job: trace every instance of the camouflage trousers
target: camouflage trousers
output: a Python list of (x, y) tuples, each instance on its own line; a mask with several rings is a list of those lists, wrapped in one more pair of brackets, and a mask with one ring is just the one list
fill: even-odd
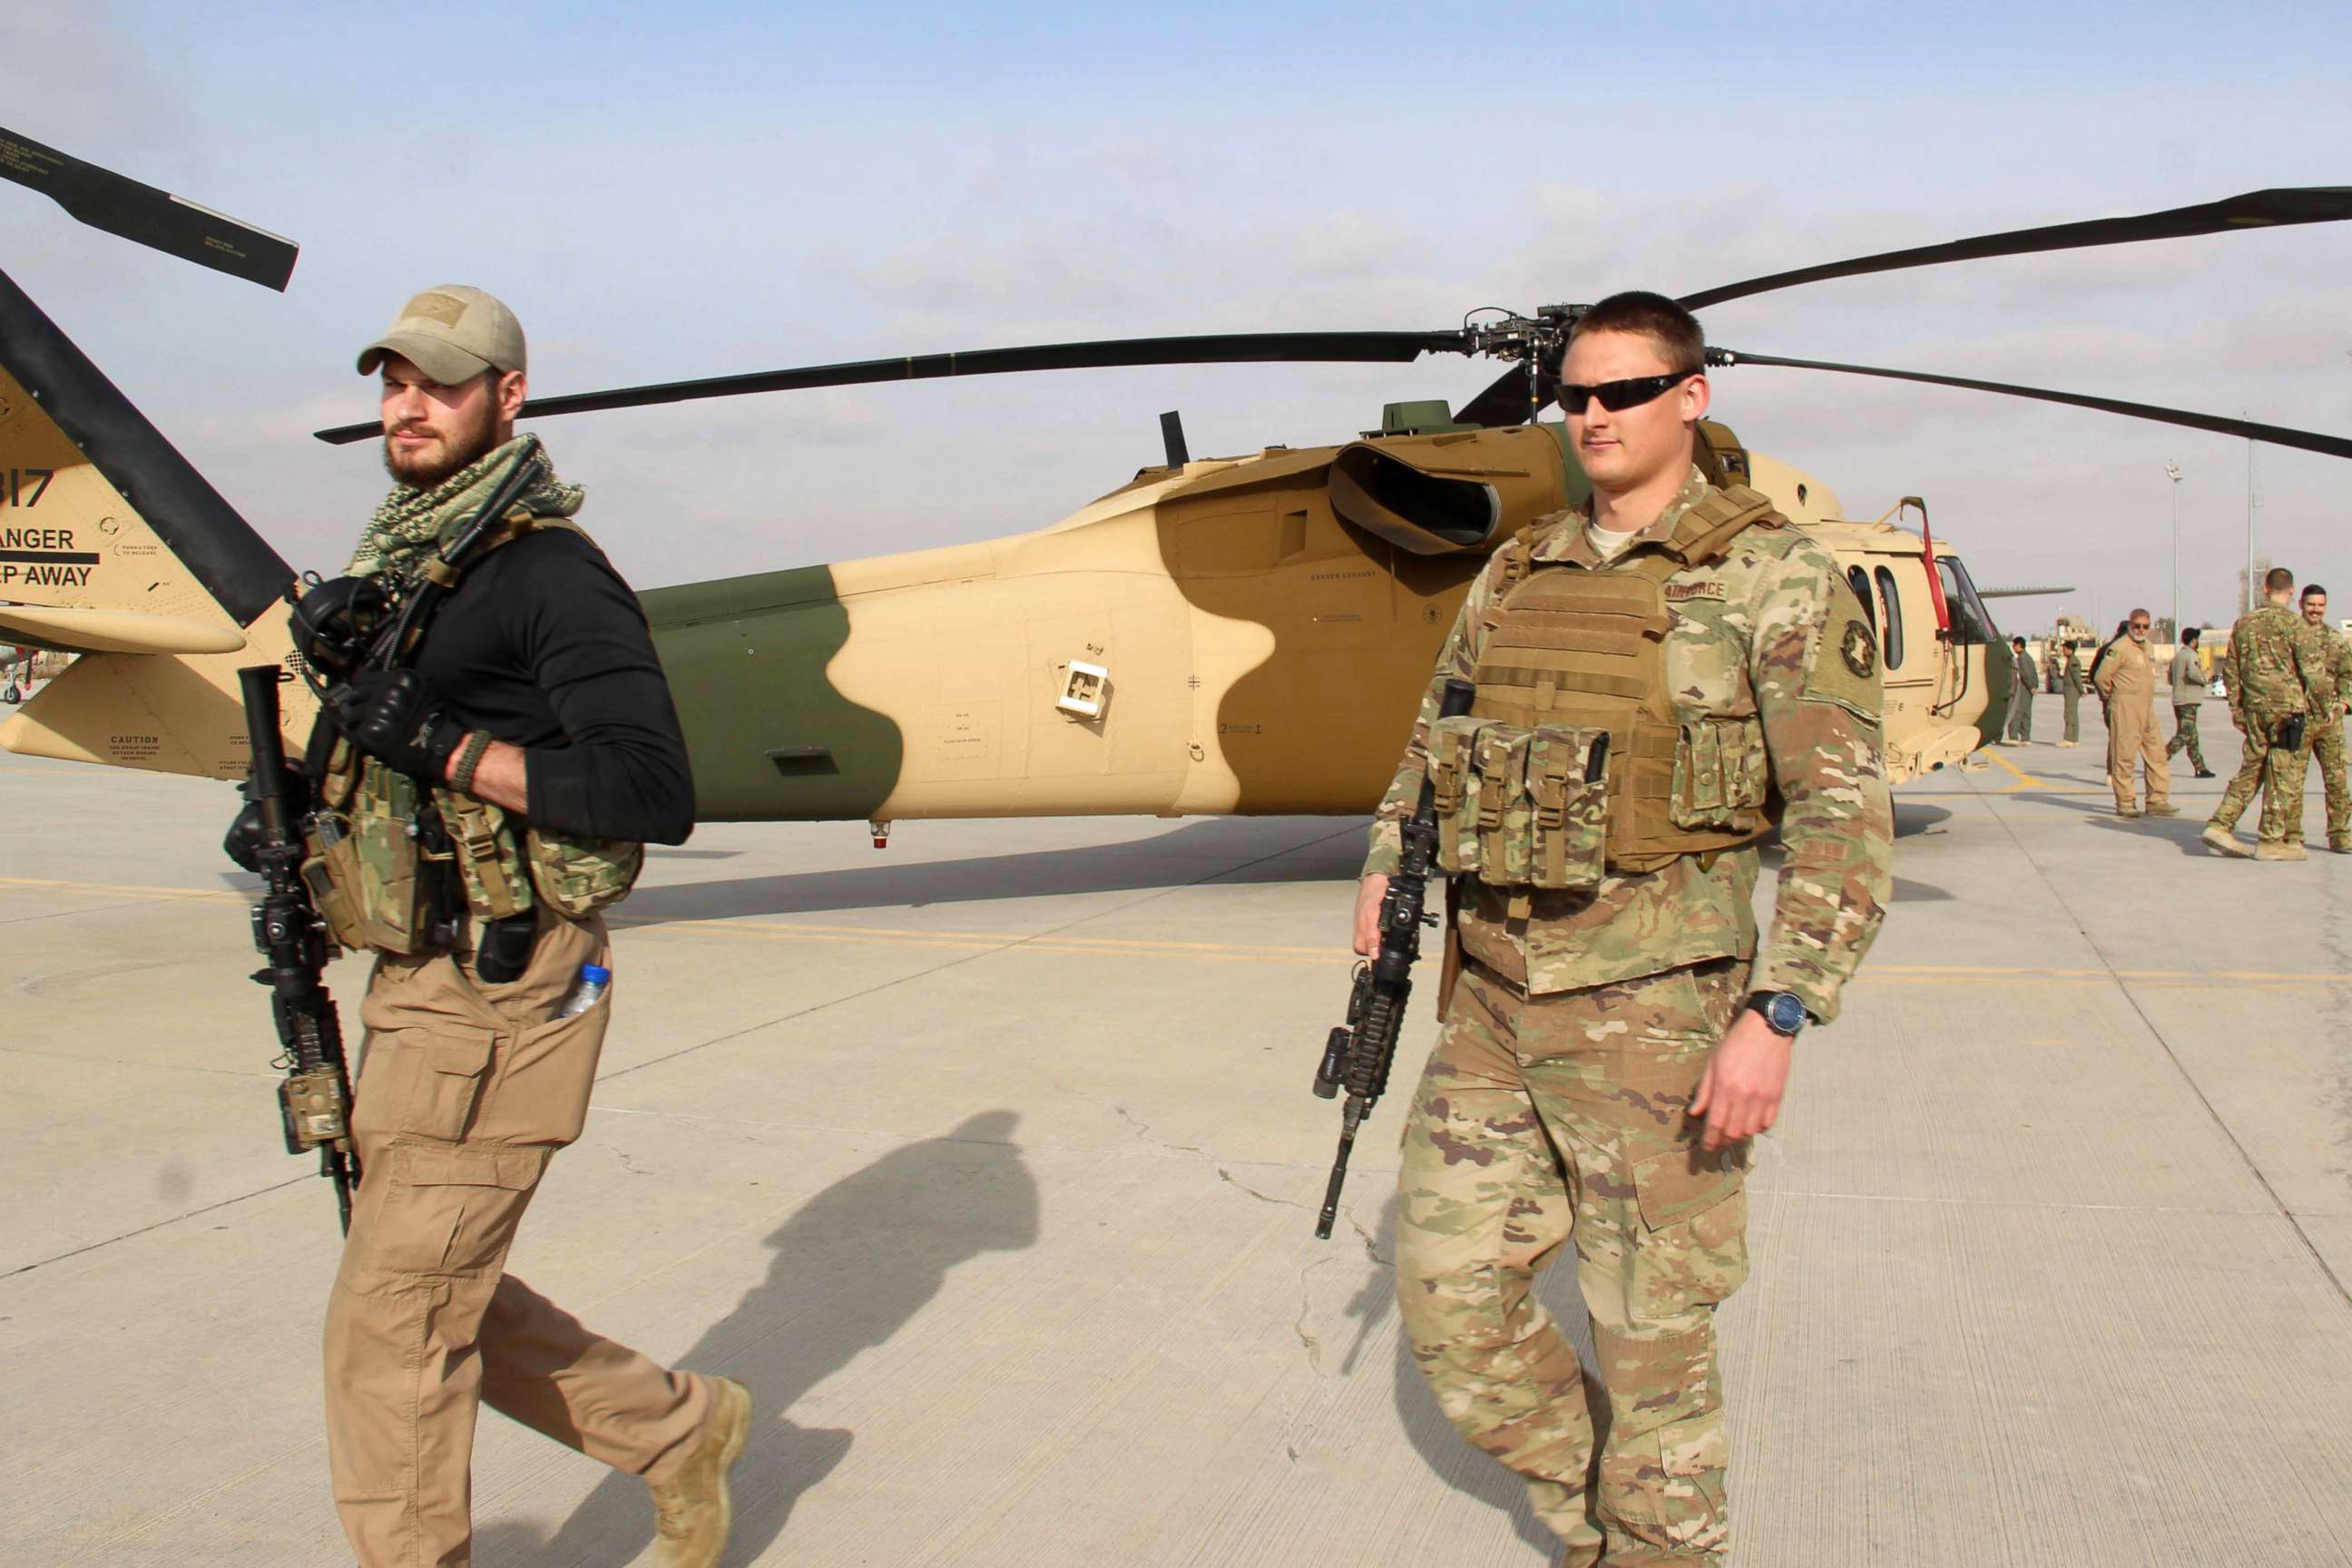
[(2228, 785), (2209, 825), (2232, 829), (2260, 790), (2263, 799), (2258, 837), (2263, 843), (2302, 843), (2304, 834), (2303, 806), (2311, 746), (2292, 750), (2271, 743), (2281, 716), (2248, 713), (2242, 762)]
[(2311, 756), (2318, 764), (2322, 778), (2328, 839), (2332, 847), (2352, 843), (2352, 789), (2347, 789), (2346, 727), (2341, 720), (2314, 733), (2310, 745)]
[(2200, 773), (2208, 771), (2202, 750), (2198, 721), (2200, 705), (2175, 703), (2176, 733), (2165, 749), (2167, 757), (2174, 756), (2185, 750), (2195, 770)]
[[(1724, 959), (1622, 983), (1533, 997), (1476, 963), (1465, 964), (1406, 1123), (1400, 1184), (1397, 1291), (1412, 1352), (1446, 1415), (1465, 1436), (1526, 1479), (1534, 1512), (1565, 1542), (1574, 1568), (1716, 1563), (1728, 1542), (1724, 1479), (1727, 1455), (1713, 1321), (1715, 1309), (1747, 1279), (1745, 1168), (1731, 1153), (1703, 1155), (1685, 1111), (1709, 1056), (1745, 995), (1748, 963)], [(1598, 1389), (1590, 1402), (1580, 1356), (1533, 1290), (1534, 1279), (1571, 1242), (1596, 1352)]]

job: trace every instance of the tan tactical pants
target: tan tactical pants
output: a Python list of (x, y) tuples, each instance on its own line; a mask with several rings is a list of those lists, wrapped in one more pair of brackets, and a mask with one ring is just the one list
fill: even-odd
[(325, 1352), (328, 1448), (336, 1500), (352, 1546), (364, 1568), (464, 1568), (470, 1561), (470, 1459), (478, 1401), (611, 1466), (655, 1479), (685, 1461), (713, 1407), (712, 1385), (599, 1336), (503, 1271), (503, 1260), (550, 1157), (581, 1132), (613, 998), (570, 1020), (554, 1017), (585, 963), (610, 963), (603, 921), (545, 929), (527, 973), (508, 985), (479, 984), (452, 958), (380, 960), (362, 1009), (367, 1034), (352, 1123), (364, 1174), (326, 1319)]
[[(1444, 1413), (1466, 1438), (1527, 1479), (1534, 1512), (1564, 1541), (1573, 1568), (1711, 1563), (1728, 1544), (1721, 1385), (1715, 1357), (1714, 1311), (1746, 1279), (1744, 1168), (1733, 1158), (1702, 1153), (1685, 1110), (1711, 1052), (1745, 995), (1748, 964), (1727, 959), (1607, 986), (1531, 997), (1475, 962), (1465, 967), (1407, 1121), (1400, 1180), (1398, 1293), (1411, 1349)], [(1532, 1289), (1533, 1279), (1571, 1240), (1606, 1397), (1599, 1456), (1579, 1357)]]
[(2168, 760), (2151, 704), (2118, 702), (2110, 705), (2108, 763), (2110, 783), (2118, 810), (2128, 811), (2135, 807), (2134, 763), (2139, 764), (2146, 779), (2147, 806), (2168, 805), (2169, 780)]

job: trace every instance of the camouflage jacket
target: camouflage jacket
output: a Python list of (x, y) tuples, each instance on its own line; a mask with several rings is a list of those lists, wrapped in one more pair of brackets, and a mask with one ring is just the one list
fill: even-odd
[(2324, 713), (2333, 690), (2325, 628), (2310, 626), (2290, 608), (2268, 603), (2237, 620), (2231, 636), (2228, 693), (2233, 722), (2242, 723), (2249, 710), (2270, 719), (2299, 712)]
[(2347, 703), (2352, 703), (2352, 641), (2333, 628), (2323, 626), (2319, 629), (2324, 650), (2323, 663), (2324, 678), (2316, 695), (2315, 727), (2323, 730), (2340, 722)]
[[(1812, 682), (1827, 662), (1857, 656), (1874, 678), (1874, 640), (1859, 622), (1829, 553), (1807, 536), (1787, 527), (1752, 527), (1737, 537), (1727, 558), (1668, 579), (1667, 674), (1683, 721), (1754, 713), (1760, 718), (1781, 813), (1780, 837), (1786, 851), (1769, 941), (1750, 982), (1754, 989), (1791, 991), (1822, 1021), (1835, 1017), (1842, 992), (1879, 930), (1891, 892), (1892, 810), (1884, 768), (1880, 713), (1852, 702), (1853, 680)], [(1759, 939), (1753, 898), (1761, 859), (1753, 846), (1704, 859), (1686, 856), (1655, 873), (1611, 873), (1594, 892), (1536, 892), (1527, 919), (1509, 918), (1506, 895), (1471, 878), (1463, 886), (1459, 935), (1469, 955), (1538, 994), (1587, 988), (1717, 958), (1756, 956)], [(1393, 873), (1401, 857), (1400, 818), (1412, 808), (1428, 768), (1426, 741), (1447, 678), (1471, 679), (1497, 596), (1494, 560), (1475, 579), (1440, 656), (1401, 767), (1375, 817), (1365, 875)], [(1567, 521), (1537, 548), (1534, 561), (1595, 564), (1579, 509), (1543, 521)], [(1656, 524), (1633, 538), (1629, 552), (1667, 536), (1686, 509), (1709, 493), (1696, 471)]]

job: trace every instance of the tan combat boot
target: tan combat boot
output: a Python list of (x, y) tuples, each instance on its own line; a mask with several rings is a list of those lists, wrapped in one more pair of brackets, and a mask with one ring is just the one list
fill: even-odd
[(2231, 829), (2210, 823), (2201, 835), (2202, 841), (2219, 854), (2230, 858), (2251, 858), (2252, 853), (2236, 838)]
[(2352, 837), (2332, 836), (2329, 840), (2328, 848), (2331, 852), (2341, 854), (2352, 854)]
[(2140, 807), (2136, 805), (2118, 805), (2115, 814), (2121, 818), (2138, 818), (2144, 815)]
[(2253, 853), (2253, 858), (2262, 861), (2300, 861), (2307, 858), (2307, 852), (2302, 844), (2262, 842), (2258, 844)]
[(2146, 815), (2152, 816), (2174, 816), (2179, 815), (2179, 808), (2169, 803), (2158, 805), (2151, 805), (2146, 808)]
[(731, 1379), (715, 1378), (716, 1397), (708, 1430), (681, 1469), (668, 1481), (648, 1485), (656, 1510), (657, 1568), (716, 1568), (723, 1553), (732, 1519), (728, 1473), (743, 1450), (753, 1412), (748, 1390)]

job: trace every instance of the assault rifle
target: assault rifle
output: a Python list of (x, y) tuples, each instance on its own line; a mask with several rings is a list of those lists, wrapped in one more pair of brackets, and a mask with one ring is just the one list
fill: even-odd
[[(1319, 1240), (1330, 1237), (1357, 1131), (1386, 1089), (1412, 986), (1411, 971), (1419, 955), (1422, 928), (1437, 925), (1441, 917), (1423, 912), (1427, 881), (1434, 870), (1439, 833), (1433, 812), (1434, 780), (1423, 778), (1414, 812), (1402, 823), (1402, 852), (1399, 869), (1389, 880), (1379, 917), (1379, 952), (1372, 960), (1357, 963), (1345, 1024), (1330, 1030), (1313, 1086), (1317, 1097), (1333, 1099), (1343, 1086), (1347, 1091), (1340, 1138), (1315, 1234)], [(1438, 717), (1450, 719), (1469, 711), (1475, 689), (1466, 680), (1449, 679), (1445, 682)]]
[(280, 735), (279, 683), (290, 679), (278, 665), (239, 668), (251, 752), (247, 791), (260, 821), (255, 852), (265, 883), (264, 898), (251, 908), (253, 941), (268, 963), (251, 977), (270, 989), (273, 1017), (281, 1047), (279, 1103), (288, 1152), (320, 1152), (321, 1173), (333, 1182), (343, 1232), (350, 1229), (352, 1192), (362, 1175), (348, 1126), (352, 1101), (337, 1010), (322, 982), (329, 942), (300, 870), (305, 850), (299, 825), (299, 805), (289, 796), (289, 776)]

